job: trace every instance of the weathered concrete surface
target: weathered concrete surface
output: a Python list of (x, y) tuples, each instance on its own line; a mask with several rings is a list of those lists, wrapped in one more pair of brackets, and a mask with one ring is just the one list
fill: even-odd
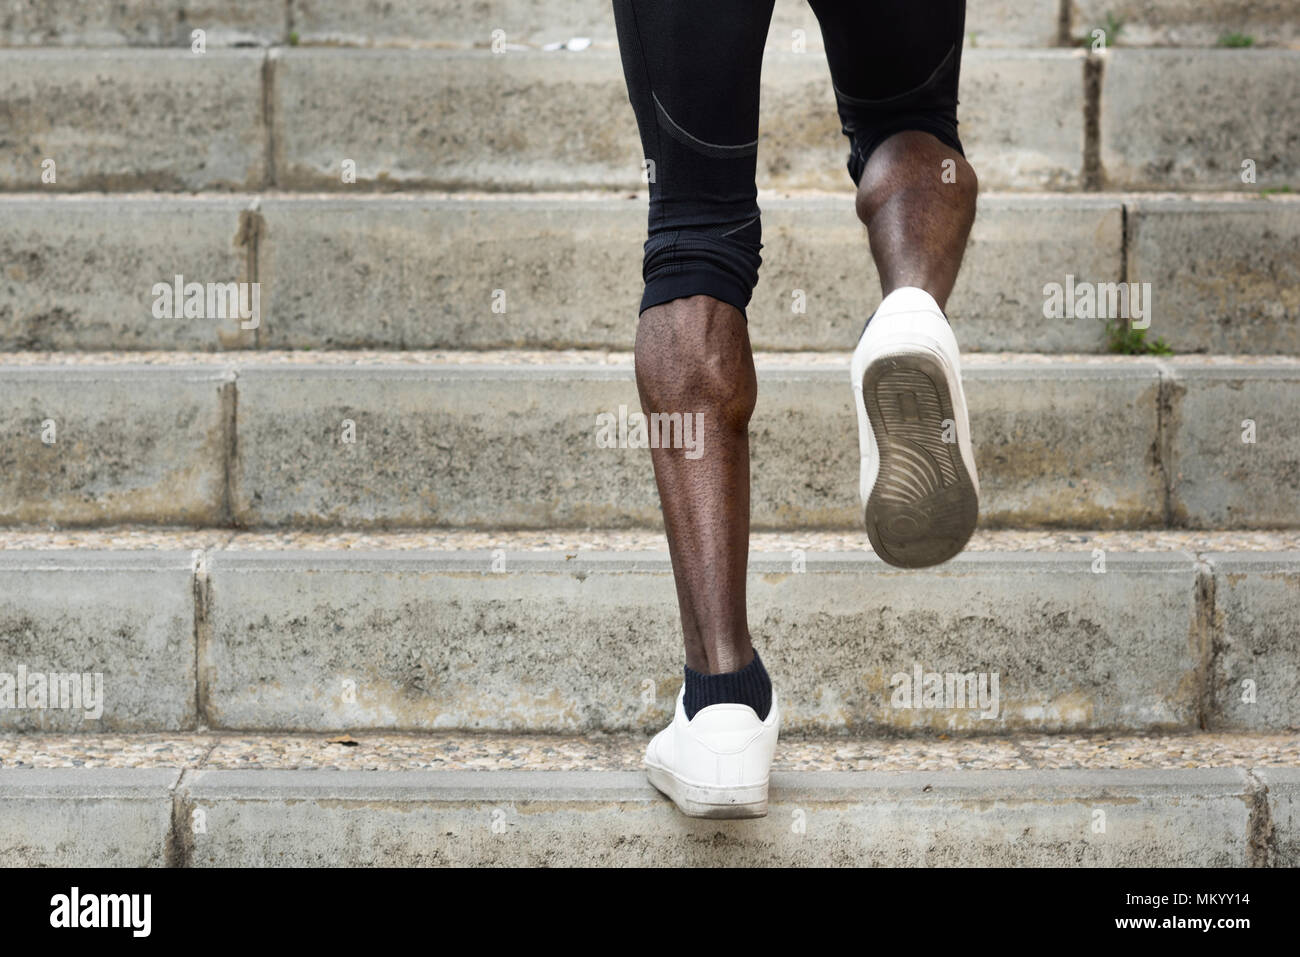
[(1300, 400), (1300, 365), (1265, 361), (1230, 365), (1192, 359), (1168, 363), (1173, 378), (1167, 432), (1172, 518), (1177, 524), (1206, 528), (1291, 528), (1300, 523)]
[[(1300, 51), (1270, 50), (1111, 50), (1105, 54), (1100, 109), (1100, 157), (1107, 188), (1248, 190), (1291, 185), (1300, 177), (1300, 125), (1295, 123), (1292, 104), (1300, 100)], [(1242, 163), (1254, 160), (1256, 183), (1242, 183)]]
[[(190, 729), (196, 725), (195, 635), (193, 560), (187, 551), (0, 551), (0, 675), (0, 715), (0, 730), (81, 732)], [(75, 681), (53, 680), (50, 674), (82, 676)], [(79, 689), (81, 697), (65, 701), (68, 690)], [(18, 682), (20, 668), (27, 682)]]
[[(262, 51), (212, 50), (198, 56), (186, 50), (105, 50), (0, 50), (0, 102), (4, 102), (6, 148), (0, 155), (0, 190), (183, 190), (256, 188), (264, 184), (265, 132), (262, 121)], [(45, 160), (54, 160), (55, 183), (42, 182)]]
[[(451, 0), (408, 0), (396, 6), (376, 0), (292, 0), (293, 24), (303, 43), (415, 46), (489, 46), (493, 29), (503, 30), (506, 43), (538, 45), (587, 36), (597, 45), (614, 46), (616, 39), (610, 4), (596, 0), (485, 0), (468, 6)], [(1055, 45), (1058, 31), (1059, 4), (1054, 0), (992, 0), (973, 5), (966, 14), (967, 43), (983, 47), (1029, 46), (1042, 47)], [(767, 44), (770, 50), (790, 50), (795, 40), (794, 31), (802, 29), (807, 50), (819, 49), (823, 42), (816, 17), (803, 0), (776, 0)]]
[[(680, 677), (676, 599), (666, 554), (610, 555), (568, 560), (522, 553), (425, 557), (417, 553), (311, 554), (221, 551), (210, 558), (210, 630), (200, 665), (208, 719), (213, 727), (238, 729), (449, 728), (528, 731), (655, 730), (669, 719)], [(751, 628), (782, 694), (784, 728), (803, 732), (1068, 730), (1186, 728), (1196, 723), (1203, 640), (1196, 610), (1195, 572), (1191, 556), (1106, 555), (1103, 574), (1088, 555), (969, 555), (932, 571), (901, 573), (868, 556), (807, 556), (807, 572), (793, 571), (793, 559), (756, 558), (751, 565)], [(925, 672), (998, 674), (998, 702), (984, 701), (985, 718), (971, 707), (916, 708), (892, 695), (917, 664)]]
[(286, 18), (282, 5), (262, 0), (51, 0), (15, 0), (0, 7), (0, 46), (191, 46), (194, 29), (203, 29), (208, 47), (284, 42)]
[(171, 838), (172, 791), (181, 773), (173, 769), (0, 769), (0, 861), (10, 867), (136, 867), (166, 865)]
[(514, 53), (299, 49), (273, 53), (276, 181), (287, 188), (342, 188), (342, 161), (355, 161), (357, 186), (462, 188), (478, 185), (542, 189), (581, 185), (605, 187), (639, 184), (642, 153), (616, 54), (589, 52), (576, 59), (537, 53)]
[[(351, 730), (347, 733), (216, 731), (79, 735), (58, 733), (0, 733), (0, 763), (9, 768), (113, 767), (224, 770), (404, 771), (409, 770), (472, 771), (643, 771), (646, 733), (550, 734), (444, 730), (411, 732)], [(1175, 768), (1300, 768), (1300, 737), (1291, 732), (1208, 732), (1195, 729), (1179, 732), (983, 735), (781, 735), (772, 764), (773, 771), (867, 771), (884, 772), (1010, 770), (1165, 770)]]
[[(263, 344), (275, 348), (483, 348), (524, 347), (631, 348), (641, 287), (641, 256), (646, 227), (645, 197), (558, 199), (517, 196), (473, 200), (375, 197), (364, 199), (269, 199), (260, 205), (265, 228), (259, 248), (264, 301)], [(1122, 254), (1123, 205), (1110, 197), (984, 195), (949, 311), (966, 351), (1099, 352), (1105, 348), (1103, 322), (1043, 319), (1043, 284), (1071, 275), (1094, 282), (1119, 280)], [(748, 317), (755, 348), (785, 350), (848, 349), (879, 298), (878, 277), (850, 197), (762, 198), (764, 263)], [(505, 293), (506, 312), (493, 311), (493, 291)]]
[[(597, 414), (638, 407), (630, 370), (513, 367), (484, 369), (371, 367), (353, 368), (250, 367), (240, 371), (238, 416), (239, 452), (231, 498), (242, 524), (476, 524), (542, 526), (554, 524), (655, 523), (659, 507), (643, 450), (596, 447)], [(348, 421), (355, 423), (356, 442), (341, 441)]]
[(1267, 789), (1267, 805), (1269, 815), (1267, 841), (1267, 863), (1275, 867), (1300, 867), (1300, 768), (1267, 768), (1257, 770), (1252, 773)]
[[(202, 357), (145, 365), (82, 361), (0, 365), (0, 429), (12, 439), (0, 447), (0, 522), (102, 524), (117, 522), (224, 524), (230, 509), (239, 524), (282, 526), (549, 528), (658, 526), (661, 514), (644, 448), (599, 448), (598, 436), (618, 442), (616, 420), (640, 408), (627, 356), (549, 361), (444, 361), (351, 363), (337, 354), (314, 362), (232, 357), (219, 366)], [(1172, 523), (1191, 528), (1289, 528), (1300, 524), (1300, 437), (1292, 427), (1300, 367), (1289, 361), (970, 355), (964, 367), (986, 527), (1139, 528)], [(751, 426), (756, 529), (858, 527), (856, 434), (843, 360), (811, 355), (760, 361), (760, 402)]]
[[(254, 346), (277, 348), (630, 348), (639, 293), (646, 200), (591, 193), (559, 199), (522, 194), (462, 199), (435, 196), (297, 197), (12, 197), (0, 203), (0, 349), (206, 349)], [(1111, 282), (1121, 276), (1122, 224), (1127, 206), (1129, 280), (1151, 283), (1156, 312), (1150, 334), (1170, 341), (1179, 352), (1300, 353), (1300, 203), (1286, 197), (1211, 200), (985, 193), (949, 311), (964, 351), (1101, 352), (1106, 346), (1102, 320), (1043, 318), (1046, 282)], [(847, 349), (879, 296), (876, 272), (848, 196), (763, 197), (765, 261), (748, 315), (755, 348), (785, 350)], [(235, 321), (153, 319), (150, 288), (180, 272), (190, 281), (248, 281), (253, 244), (262, 296), (261, 327), (247, 332)], [(506, 312), (491, 309), (496, 288), (506, 294)], [(793, 312), (799, 290), (805, 312)]]
[(1138, 361), (1112, 360), (1086, 364), (1063, 362), (1041, 365), (1015, 363), (966, 364), (963, 373), (981, 488), (981, 523), (991, 526), (1055, 525), (1081, 527), (1136, 527), (1159, 523), (1164, 495), (1155, 452), (1159, 390), (1158, 372), (1153, 365)]
[(1118, 37), (1108, 39), (1109, 45), (1197, 47), (1215, 46), (1226, 33), (1239, 33), (1252, 37), (1256, 46), (1288, 46), (1300, 39), (1300, 26), (1293, 3), (1288, 0), (1071, 0), (1072, 36), (1089, 37), (1093, 28), (1107, 28), (1109, 17), (1122, 23)]
[(1084, 157), (1084, 56), (1079, 51), (1037, 51), (1009, 53), (971, 51), (962, 59), (959, 117), (961, 138), (966, 155), (976, 170), (983, 188), (1064, 189), (1082, 186)]
[[(406, 772), (380, 775), (361, 772), (198, 771), (181, 785), (184, 810), (203, 808), (207, 833), (184, 833), (186, 863), (192, 866), (666, 865), (1125, 866), (1243, 866), (1249, 862), (1248, 786), (1239, 768), (1170, 771), (1056, 772), (787, 773), (773, 775), (770, 816), (745, 822), (684, 819), (635, 772)], [(1104, 820), (1105, 833), (1093, 832), (1097, 820)]]
[(1212, 554), (1207, 557), (1214, 569), (1215, 647), (1212, 674), (1211, 726), (1220, 728), (1259, 729), (1300, 728), (1300, 553), (1255, 553), (1251, 554)]
[(254, 344), (256, 331), (242, 331), (238, 319), (155, 319), (153, 312), (155, 283), (173, 284), (178, 273), (188, 282), (249, 282), (249, 248), (242, 218), (249, 201), (230, 198), (66, 196), (54, 198), (24, 196), (0, 201), (0, 350), (35, 350), (210, 349)]
[[(1167, 866), (1242, 866), (1264, 862), (1249, 847), (1260, 823), (1249, 813), (1255, 801), (1245, 770), (1224, 768), (1163, 771), (786, 772), (773, 774), (770, 814), (761, 820), (720, 822), (685, 819), (636, 772), (457, 771), (439, 772), (194, 771), (127, 769), (0, 770), (0, 857), (14, 866), (233, 866), (626, 865)], [(1289, 827), (1284, 784), (1294, 791), (1292, 770), (1271, 769), (1254, 773), (1271, 783), (1274, 835)], [(1284, 830), (1291, 843), (1266, 860), (1285, 865), (1295, 837)], [(205, 828), (175, 827), (202, 813)], [(173, 791), (180, 801), (173, 817)]]
[[(259, 248), (268, 312), (264, 325), (264, 343), (273, 348), (353, 348), (632, 347), (641, 283), (641, 251), (646, 225), (646, 201), (592, 196), (579, 200), (561, 200), (525, 195), (479, 200), (374, 197), (367, 199), (270, 199), (261, 204), (266, 236)], [(494, 311), (494, 290), (504, 294), (505, 312)]]
[[(526, 189), (639, 186), (643, 156), (616, 51), (598, 50), (571, 57), (535, 52), (345, 50), (277, 50), (272, 54), (276, 183), (284, 187), (329, 189), (402, 187)], [(1000, 52), (974, 50), (962, 58), (962, 137), (985, 187), (1060, 188), (1079, 185), (1083, 161), (1083, 58), (1075, 51)], [(765, 63), (757, 181), (762, 188), (850, 188), (846, 167), (847, 141), (840, 131), (829, 74), (822, 56), (774, 52)], [(342, 183), (342, 163), (355, 161), (357, 184)]]
[(117, 365), (38, 364), (0, 366), (0, 510), (0, 522), (92, 524), (127, 521), (218, 524), (222, 521), (225, 485), (226, 415), (222, 403), (233, 400), (233, 374), (218, 368), (191, 365), (176, 367)]
[[(1117, 277), (1121, 255), (1123, 210), (1113, 198), (987, 194), (980, 197), (976, 221), (963, 260), (963, 269), (946, 307), (963, 351), (1070, 352), (1104, 352), (1104, 324), (1094, 320), (1051, 320), (1043, 318), (1044, 283), (1065, 281), (1066, 274)], [(749, 314), (751, 335), (760, 349), (850, 349), (880, 297), (878, 274), (867, 249), (865, 232), (847, 199), (770, 200), (762, 203), (764, 262)], [(794, 314), (795, 290), (803, 290), (805, 313)]]
[(1155, 309), (1148, 335), (1165, 339), (1178, 352), (1205, 352), (1219, 354), (1300, 354), (1300, 203), (1287, 196), (1266, 200), (1201, 200), (1166, 197), (1159, 199), (1127, 199), (1127, 253), (1129, 282), (1150, 282)]
[[(645, 448), (598, 448), (599, 415), (640, 409), (630, 369), (598, 366), (249, 366), (239, 371), (238, 454), (231, 497), (236, 517), (244, 525), (470, 525), (484, 527), (656, 526), (661, 519)], [(1159, 378), (1153, 364), (1099, 360), (1091, 362), (994, 362), (968, 365), (965, 375), (986, 524), (1113, 528), (1156, 523), (1163, 515), (1163, 485), (1155, 455)], [(762, 368), (757, 412), (751, 426), (754, 527), (855, 527), (859, 524), (857, 438), (846, 371), (840, 364)], [(344, 441), (348, 422), (355, 423), (355, 442)]]

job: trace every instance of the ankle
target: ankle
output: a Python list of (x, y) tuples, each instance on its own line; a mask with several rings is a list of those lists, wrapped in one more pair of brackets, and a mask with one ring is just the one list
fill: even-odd
[(686, 666), (683, 705), (688, 720), (692, 720), (697, 712), (710, 705), (729, 703), (743, 704), (752, 708), (761, 720), (766, 720), (771, 708), (772, 683), (756, 649), (751, 661), (740, 670), (715, 674), (705, 674)]

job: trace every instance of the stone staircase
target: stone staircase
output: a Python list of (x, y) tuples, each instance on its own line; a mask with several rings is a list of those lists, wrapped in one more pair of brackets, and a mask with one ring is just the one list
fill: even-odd
[[(1300, 21), (1284, 2), (1014, 0), (972, 5), (962, 77), (962, 134), (986, 192), (950, 312), (963, 350), (982, 494), (981, 528), (966, 555), (931, 571), (902, 573), (875, 559), (860, 528), (847, 355), (879, 288), (851, 197), (820, 37), (804, 3), (778, 0), (765, 65), (759, 169), (766, 260), (749, 318), (761, 383), (755, 422), (750, 626), (781, 691), (787, 723), (765, 822), (682, 820), (636, 771), (645, 736), (667, 720), (681, 677), (675, 599), (647, 452), (598, 445), (597, 415), (638, 409), (630, 366), (645, 212), (636, 126), (624, 91), (608, 4), (594, 0), (185, 2), (18, 2), (0, 11), (0, 268), (0, 703), (7, 675), (67, 690), (57, 675), (88, 676), (78, 708), (18, 701), (0, 710), (0, 860), (23, 864), (687, 863), (1297, 865), (1300, 857), (1300, 246)], [(1044, 314), (1047, 285), (1150, 283), (1150, 328)], [(894, 686), (919, 672), (998, 678), (994, 707), (908, 707)], [(256, 318), (164, 302), (177, 284), (258, 283)], [(1137, 352), (1159, 339), (1173, 354), (1116, 354), (1115, 339)], [(543, 47), (590, 37), (583, 51)]]

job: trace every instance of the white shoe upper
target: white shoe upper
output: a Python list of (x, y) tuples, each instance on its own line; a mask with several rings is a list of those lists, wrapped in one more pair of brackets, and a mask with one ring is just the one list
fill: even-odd
[(689, 722), (684, 713), (684, 688), (677, 696), (674, 719), (667, 728), (655, 735), (647, 747), (645, 759), (648, 765), (668, 771), (685, 782), (711, 788), (730, 788), (762, 785), (767, 783), (779, 730), (779, 710), (775, 690), (772, 694), (771, 708), (766, 720), (760, 720), (754, 709), (742, 704), (717, 704), (701, 709)]
[(853, 354), (850, 374), (858, 420), (861, 463), (859, 492), (862, 504), (866, 506), (877, 477), (880, 463), (879, 451), (868, 418), (862, 388), (863, 377), (869, 365), (878, 358), (890, 355), (922, 352), (938, 358), (947, 372), (949, 391), (952, 399), (959, 450), (977, 495), (979, 488), (970, 435), (969, 416), (961, 382), (960, 354), (954, 333), (935, 300), (924, 290), (914, 287), (902, 287), (887, 295), (870, 320)]

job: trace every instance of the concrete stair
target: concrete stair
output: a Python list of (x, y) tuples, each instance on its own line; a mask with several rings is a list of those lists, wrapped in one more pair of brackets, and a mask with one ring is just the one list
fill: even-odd
[[(637, 188), (643, 160), (616, 50), (565, 53), (276, 47), (267, 52), (250, 50), (18, 49), (1, 51), (0, 95), (13, 104), (9, 134), (15, 146), (0, 158), (0, 190), (67, 191), (141, 189), (173, 191), (284, 188), (296, 190), (439, 189), (545, 190)], [(1300, 98), (1300, 50), (972, 50), (962, 58), (962, 139), (985, 188), (1025, 190), (1091, 188), (1260, 191), (1300, 180), (1300, 152), (1288, 105)], [(766, 56), (757, 180), (773, 189), (844, 189), (846, 150), (823, 55), (776, 52)], [(56, 180), (41, 180), (47, 159), (55, 162)], [(1243, 162), (1254, 163), (1254, 182), (1242, 182)], [(355, 183), (344, 178), (347, 163), (355, 170)]]
[[(532, 49), (582, 36), (598, 47), (613, 47), (616, 42), (608, 4), (598, 0), (485, 0), (468, 6), (449, 0), (407, 0), (399, 5), (377, 0), (291, 0), (286, 4), (239, 0), (216, 3), (187, 0), (134, 0), (126, 3), (103, 0), (17, 0), (0, 19), (0, 46), (109, 47), (190, 46), (194, 29), (204, 29), (209, 46), (280, 45), (296, 42), (305, 45), (418, 48), (488, 47), (498, 29), (505, 43)], [(967, 13), (968, 44), (977, 47), (1048, 47), (1090, 40), (1092, 29), (1106, 29), (1108, 45), (1199, 47), (1215, 46), (1227, 32), (1244, 34), (1259, 46), (1289, 46), (1300, 42), (1300, 28), (1285, 0), (996, 0), (971, 5)], [(776, 0), (768, 48), (786, 51), (799, 39), (811, 50), (820, 49), (821, 37), (812, 11), (800, 0)]]
[[(962, 74), (962, 133), (985, 190), (951, 313), (962, 346), (983, 497), (981, 527), (966, 554), (937, 569), (903, 574), (874, 558), (861, 531), (846, 353), (876, 301), (877, 278), (856, 220), (820, 37), (806, 4), (778, 0), (765, 62), (759, 169), (766, 263), (749, 317), (761, 382), (755, 423), (751, 622), (787, 715), (768, 819), (736, 824), (682, 820), (639, 773), (644, 738), (668, 719), (682, 674), (674, 590), (646, 451), (598, 444), (599, 414), (638, 409), (630, 359), (645, 213), (639, 142), (624, 90), (607, 1), (583, 0), (193, 2), (21, 0), (0, 12), (0, 83), (8, 147), (0, 156), (0, 701), (23, 678), (103, 689), (102, 707), (0, 707), (0, 860), (21, 865), (759, 864), (1296, 866), (1300, 861), (1300, 388), (1300, 129), (1300, 26), (1286, 2), (1013, 0), (971, 4)], [(1047, 285), (1149, 283), (1149, 328), (1176, 356), (1116, 355), (1104, 320), (1045, 317)], [(155, 285), (185, 282), (260, 284), (258, 319), (155, 317)], [(995, 708), (947, 698), (968, 677), (997, 688)], [(945, 684), (939, 700), (896, 693), (918, 671)], [(575, 37), (592, 39), (583, 52), (542, 48)]]
[[(293, 526), (636, 527), (660, 521), (653, 479), (633, 432), (619, 424), (639, 408), (627, 353), (405, 353), (73, 353), (0, 355), (0, 421), (9, 439), (0, 451), (0, 521), (16, 525), (51, 521), (85, 525), (137, 522)], [(1138, 528), (1168, 524), (1194, 528), (1285, 528), (1300, 525), (1300, 362), (1291, 357), (1133, 357), (972, 354), (964, 365), (986, 526)], [(759, 355), (760, 399), (753, 425), (753, 520), (757, 528), (845, 528), (858, 526), (856, 427), (849, 402), (846, 353)]]
[[(631, 344), (645, 226), (645, 193), (634, 193), (317, 196), (291, 193), (179, 196), (153, 194), (11, 195), (0, 200), (0, 350), (92, 351), (266, 349), (626, 349)], [(1293, 196), (985, 193), (949, 311), (964, 352), (1101, 353), (1108, 348), (1104, 319), (1044, 317), (1045, 284), (1150, 283), (1149, 333), (1181, 353), (1296, 355), (1300, 345), (1300, 198)], [(845, 352), (861, 330), (877, 278), (861, 226), (844, 194), (773, 194), (760, 196), (764, 217), (764, 265), (748, 316), (756, 349)], [(259, 281), (261, 309), (255, 329), (219, 318), (160, 321), (152, 313), (154, 284), (173, 284), (178, 273), (188, 281)]]
[(685, 820), (646, 783), (638, 767), (644, 740), (624, 738), (509, 738), (438, 734), (418, 736), (112, 736), (99, 740), (0, 735), (0, 845), (18, 865), (180, 866), (750, 866), (787, 865), (862, 866), (1296, 866), (1300, 841), (1295, 740), (1266, 736), (1190, 735), (1153, 737), (1025, 738), (917, 743), (850, 738), (783, 741), (776, 755), (769, 817), (754, 822)]
[[(236, 533), (121, 529), (93, 532), (9, 533), (0, 552), (0, 627), (8, 659), (32, 674), (102, 674), (103, 712), (88, 719), (86, 707), (0, 709), (0, 728), (34, 731), (461, 729), (521, 732), (648, 732), (668, 721), (681, 678), (674, 588), (662, 536), (655, 532)], [(874, 558), (861, 535), (797, 532), (756, 535), (751, 556), (751, 626), (784, 699), (784, 726), (794, 734), (971, 734), (1214, 729), (1281, 732), (1300, 729), (1300, 647), (1295, 591), (1300, 585), (1300, 537), (1293, 533), (981, 533), (966, 554), (934, 570), (903, 573)], [(945, 686), (942, 702), (909, 693), (917, 669), (926, 674), (972, 674), (984, 682), (985, 698), (961, 700)]]

